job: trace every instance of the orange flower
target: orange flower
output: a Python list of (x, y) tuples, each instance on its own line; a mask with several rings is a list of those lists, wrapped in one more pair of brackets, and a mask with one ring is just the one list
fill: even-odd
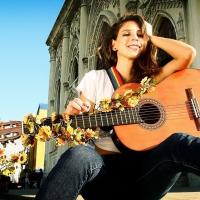
[(62, 116), (65, 122), (68, 122), (70, 118), (68, 117), (70, 116), (65, 113), (63, 113)]
[(13, 163), (14, 163), (18, 162), (19, 156), (19, 154), (11, 154), (10, 162)]
[(0, 155), (3, 155), (5, 150), (6, 149), (0, 149)]

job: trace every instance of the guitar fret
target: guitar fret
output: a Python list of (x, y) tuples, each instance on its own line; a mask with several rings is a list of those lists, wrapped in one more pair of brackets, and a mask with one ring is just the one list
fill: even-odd
[(112, 124), (114, 124), (112, 112), (111, 111), (111, 116)]
[[(125, 115), (126, 125), (128, 123), (127, 120), (127, 115), (123, 114)], [(126, 112), (126, 108), (125, 110), (122, 112)]]
[(138, 124), (140, 122), (138, 114), (139, 114), (139, 107), (136, 107), (135, 110), (137, 122)]
[(102, 125), (103, 126), (104, 126), (102, 116), (100, 112), (100, 114)]
[(135, 108), (131, 108), (132, 117), (133, 119), (133, 123), (135, 123), (135, 116), (133, 110)]
[(126, 109), (128, 110), (129, 122), (129, 123), (133, 122), (131, 121), (130, 108)]
[(90, 116), (89, 114), (89, 122), (91, 128), (92, 126)]
[(96, 127), (98, 127), (97, 122), (97, 120), (96, 115), (97, 117), (96, 113), (94, 116), (95, 116)]
[(123, 122), (122, 114), (122, 111), (118, 111), (120, 112), (121, 122), (121, 124), (125, 124)]
[(116, 114), (117, 112), (115, 109), (115, 115), (117, 120), (117, 124), (119, 124), (118, 117), (117, 116), (119, 115)]
[(107, 113), (105, 113), (106, 117), (107, 125), (109, 125)]
[(83, 115), (82, 116), (83, 128), (87, 128), (85, 126)]
[(75, 117), (76, 127), (78, 127), (77, 119), (77, 115), (73, 116)]

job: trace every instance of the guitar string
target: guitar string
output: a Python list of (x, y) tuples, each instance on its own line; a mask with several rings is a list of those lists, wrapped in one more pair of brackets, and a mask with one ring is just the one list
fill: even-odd
[[(176, 119), (185, 118), (194, 118), (194, 112), (190, 103), (186, 102), (183, 104), (176, 104), (178, 103), (167, 104), (166, 106), (162, 106), (165, 108), (164, 114), (166, 111), (167, 120), (170, 120), (176, 118)], [(148, 106), (146, 106), (139, 114), (140, 118), (142, 118), (144, 122), (146, 120), (151, 121), (159, 120), (160, 118), (160, 111), (155, 105), (152, 109), (152, 105)], [(108, 113), (103, 112), (99, 112), (95, 117), (95, 121), (99, 121), (98, 120), (102, 121), (102, 118), (105, 118), (102, 123), (105, 124), (109, 121), (107, 117), (111, 117), (113, 122), (116, 124), (118, 120), (117, 119), (113, 119), (112, 112), (106, 112)], [(76, 115), (76, 122), (80, 124), (83, 120), (87, 121), (83, 123), (86, 127), (90, 127), (91, 122), (87, 122), (88, 120), (88, 114), (84, 114), (83, 116), (81, 115)], [(127, 108), (123, 111), (115, 110), (114, 112), (121, 115), (122, 118), (127, 118), (127, 115), (130, 115), (130, 110), (135, 110), (138, 108)], [(51, 120), (51, 116), (44, 121), (43, 125), (48, 125), (52, 124)], [(19, 131), (21, 131), (25, 128), (20, 127), (20, 128), (13, 131), (10, 133), (15, 133)], [(112, 125), (114, 124), (112, 122), (111, 124), (107, 124), (107, 126)], [(91, 115), (90, 118), (94, 116), (95, 115)], [(182, 109), (182, 106), (184, 106), (184, 109)], [(152, 112), (153, 114), (153, 119), (152, 116)], [(0, 138), (0, 142), (2, 138)], [(74, 116), (71, 117), (74, 118)]]

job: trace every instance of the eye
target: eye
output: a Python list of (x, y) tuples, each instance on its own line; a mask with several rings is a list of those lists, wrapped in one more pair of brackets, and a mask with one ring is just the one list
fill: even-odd
[(127, 33), (124, 33), (123, 36), (129, 36), (131, 34)]
[(137, 36), (139, 37), (143, 37), (144, 36), (141, 31), (137, 31)]
[(143, 34), (137, 34), (138, 37), (143, 37)]

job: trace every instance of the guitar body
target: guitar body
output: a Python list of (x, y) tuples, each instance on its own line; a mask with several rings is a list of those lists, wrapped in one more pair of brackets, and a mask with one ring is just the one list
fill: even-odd
[[(187, 94), (185, 90), (191, 88), (195, 92), (191, 95), (198, 103), (198, 99), (200, 102), (200, 70), (196, 69), (187, 69), (175, 73), (171, 75), (157, 85), (155, 90), (151, 93), (144, 94), (142, 98), (139, 103), (139, 116), (143, 121), (143, 123), (114, 126), (115, 133), (122, 144), (132, 150), (139, 151), (144, 151), (149, 150), (153, 148), (159, 144), (172, 134), (178, 132), (184, 132), (190, 134), (194, 136), (200, 137), (200, 121), (199, 117), (195, 118), (194, 114), (195, 110), (193, 108)], [(114, 97), (116, 93), (123, 94), (127, 90), (133, 89), (134, 90), (140, 86), (139, 84), (126, 84), (116, 90), (112, 97)], [(197, 111), (198, 113), (200, 110), (197, 104)], [(148, 114), (148, 116), (143, 114), (144, 112)]]

